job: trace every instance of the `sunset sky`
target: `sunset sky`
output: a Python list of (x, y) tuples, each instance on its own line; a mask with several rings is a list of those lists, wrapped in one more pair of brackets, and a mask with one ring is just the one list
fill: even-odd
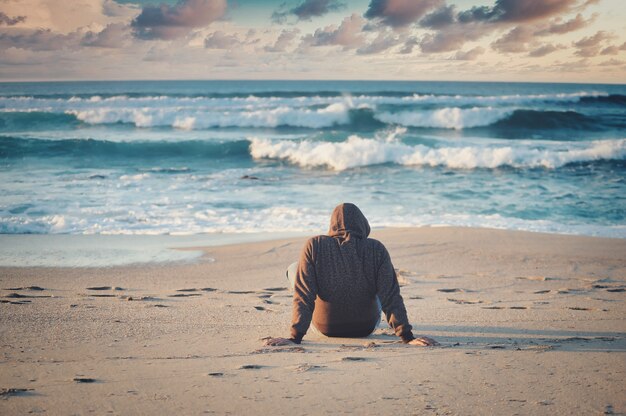
[(622, 0), (195, 0), (166, 1), (158, 0), (0, 0), (0, 80), (217, 79), (352, 79), (523, 81), (626, 83), (626, 3)]

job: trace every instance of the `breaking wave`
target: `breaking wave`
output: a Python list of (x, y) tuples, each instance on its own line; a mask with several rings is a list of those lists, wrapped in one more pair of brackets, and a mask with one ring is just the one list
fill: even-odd
[(353, 108), (344, 103), (337, 103), (317, 108), (300, 108), (282, 107), (244, 111), (211, 111), (195, 109), (148, 108), (101, 108), (85, 110), (69, 110), (65, 113), (27, 112), (0, 112), (0, 129), (7, 131), (18, 129), (50, 129), (66, 127), (82, 123), (94, 125), (115, 124), (127, 124), (141, 128), (161, 127), (188, 130), (199, 130), (217, 128), (269, 128), (290, 127), (312, 129), (347, 128), (354, 130), (374, 130), (389, 125), (431, 129), (467, 129), (493, 126), (515, 129), (557, 129), (600, 130), (606, 128), (605, 121), (572, 111), (531, 110), (510, 108), (476, 107), (469, 108), (449, 107), (434, 109), (406, 111), (380, 111), (367, 107)]
[(606, 160), (624, 160), (626, 156), (626, 139), (616, 140), (602, 140), (584, 143), (572, 148), (571, 141), (562, 146), (554, 144), (547, 148), (534, 147), (530, 144), (524, 147), (500, 146), (466, 146), (433, 148), (422, 145), (411, 146), (392, 139), (388, 140), (367, 139), (354, 135), (340, 143), (304, 141), (276, 141), (255, 138), (251, 138), (250, 153), (254, 159), (272, 159), (283, 160), (306, 168), (325, 167), (339, 171), (359, 167), (389, 163), (404, 165), (442, 166), (457, 169), (496, 168), (507, 166), (517, 168), (542, 168), (555, 169), (572, 163), (591, 162)]
[[(314, 129), (332, 128), (340, 126), (362, 129), (376, 129), (387, 123), (417, 128), (462, 129), (499, 125), (514, 128), (560, 128), (595, 129), (602, 128), (602, 120), (588, 115), (584, 109), (591, 105), (625, 106), (626, 96), (589, 91), (562, 94), (508, 95), (447, 95), (385, 92), (358, 94), (323, 93), (323, 91), (307, 94), (303, 92), (242, 94), (168, 95), (146, 95), (136, 94), (114, 95), (28, 96), (0, 96), (0, 129), (43, 128), (66, 127), (81, 123), (98, 125), (124, 123), (139, 127), (164, 127), (194, 130), (235, 127), (252, 128), (273, 128), (285, 126)], [(572, 103), (566, 110), (562, 103)]]

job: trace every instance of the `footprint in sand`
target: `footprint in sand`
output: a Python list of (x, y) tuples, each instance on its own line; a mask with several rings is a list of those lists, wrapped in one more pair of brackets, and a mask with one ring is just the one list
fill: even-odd
[(289, 289), (285, 287), (271, 287), (270, 288), (266, 288), (262, 289), (265, 291), (274, 292), (285, 291)]
[(363, 357), (350, 356), (346, 356), (341, 359), (341, 361), (352, 362), (359, 362), (366, 361), (367, 359)]
[(162, 300), (162, 299), (150, 296), (132, 296), (124, 295), (119, 297), (121, 298), (119, 299), (130, 301), (158, 301)]
[(254, 306), (255, 309), (259, 311), (271, 312), (275, 312), (273, 310), (265, 308), (266, 307), (260, 306)]
[(497, 306), (484, 306), (486, 307), (482, 307), (482, 309), (488, 309), (497, 310), (504, 309), (503, 307)]
[(77, 377), (73, 378), (73, 381), (77, 383), (95, 383), (97, 380), (93, 378), (81, 377)]
[(556, 278), (552, 278), (544, 276), (518, 276), (520, 277), (516, 277), (516, 279), (521, 280), (540, 281), (556, 280), (554, 279)]
[(313, 365), (305, 363), (301, 364), (294, 367), (292, 367), (293, 371), (298, 372), (298, 373), (305, 372), (310, 370), (323, 368), (326, 366), (314, 365)]
[(539, 290), (532, 293), (537, 294), (544, 294), (549, 293), (552, 291), (550, 290)]
[(168, 295), (168, 297), (188, 297), (199, 296), (203, 296), (199, 293), (178, 293), (176, 294)]
[(85, 288), (88, 290), (99, 291), (114, 290), (119, 291), (124, 290), (124, 289), (120, 287), (102, 286), (94, 286), (96, 287), (91, 287)]
[(29, 304), (33, 302), (29, 300), (22, 300), (12, 301), (4, 300), (0, 300), (0, 303), (10, 304), (19, 305)]
[(251, 370), (260, 369), (264, 367), (260, 365), (248, 364), (250, 365), (243, 365), (239, 367), (239, 369), (246, 370)]
[(183, 289), (178, 289), (177, 292), (195, 292), (199, 290), (195, 288), (185, 288)]
[(591, 311), (594, 309), (583, 307), (567, 307), (567, 309), (578, 311)]
[(6, 298), (15, 299), (19, 299), (38, 298), (49, 298), (53, 296), (49, 295), (24, 295), (17, 293), (14, 292), (4, 296)]
[(463, 289), (455, 288), (443, 288), (441, 289), (437, 289), (437, 291), (445, 293), (449, 293), (464, 292), (464, 290)]
[(7, 398), (13, 396), (18, 396), (28, 394), (29, 391), (33, 391), (33, 389), (21, 388), (3, 388), (1, 389), (0, 390), (0, 398)]
[(258, 293), (255, 291), (249, 290), (251, 291), (226, 291), (226, 293), (231, 294), (247, 294)]
[(362, 345), (351, 345), (341, 344), (338, 350), (339, 351), (371, 351), (374, 349), (379, 347), (379, 345), (374, 342), (370, 342)]
[(472, 300), (456, 299), (448, 298), (447, 300), (454, 303), (459, 304), (479, 304), (484, 302), (480, 300)]
[(512, 306), (510, 307), (509, 308), (509, 309), (516, 310), (524, 310), (529, 308), (525, 306)]
[(28, 287), (23, 287), (7, 288), (6, 290), (18, 291), (22, 290), (41, 291), (47, 290), (43, 288), (38, 286), (26, 286)]

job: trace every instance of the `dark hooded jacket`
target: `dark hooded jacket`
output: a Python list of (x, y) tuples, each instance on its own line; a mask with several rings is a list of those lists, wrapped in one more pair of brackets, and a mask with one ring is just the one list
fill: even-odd
[(413, 337), (395, 271), (388, 252), (382, 243), (376, 240), (367, 238), (370, 232), (368, 221), (356, 205), (345, 202), (335, 208), (332, 215), (328, 235), (322, 235), (311, 238), (306, 242), (299, 259), (294, 291), (291, 337), (298, 344), (307, 331), (312, 321), (316, 328), (325, 335), (333, 337), (363, 337), (368, 335), (374, 330), (380, 319), (376, 297), (378, 296), (389, 324), (404, 342), (411, 341)]

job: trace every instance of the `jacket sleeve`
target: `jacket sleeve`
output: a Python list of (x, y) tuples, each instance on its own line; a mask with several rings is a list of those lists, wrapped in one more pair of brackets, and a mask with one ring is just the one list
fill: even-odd
[(291, 332), (291, 338), (295, 343), (299, 344), (306, 333), (310, 325), (315, 305), (315, 300), (317, 296), (317, 281), (314, 260), (314, 248), (313, 240), (309, 240), (303, 248), (299, 259), (295, 282), (293, 301), (293, 306)]
[(380, 252), (381, 260), (377, 275), (377, 294), (380, 300), (383, 311), (389, 324), (394, 330), (396, 335), (400, 337), (403, 342), (407, 343), (413, 339), (412, 327), (409, 323), (405, 306), (401, 294), (397, 276), (388, 252), (385, 247), (381, 245)]

